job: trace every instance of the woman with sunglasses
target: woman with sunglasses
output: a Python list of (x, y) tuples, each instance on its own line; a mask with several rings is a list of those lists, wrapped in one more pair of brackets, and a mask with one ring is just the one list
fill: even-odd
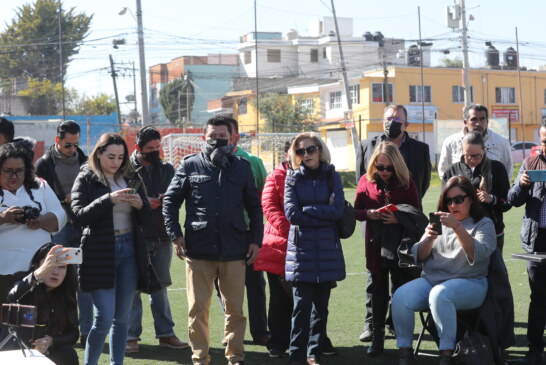
[(462, 145), (463, 153), (459, 162), (452, 164), (444, 174), (442, 184), (443, 186), (452, 176), (464, 176), (468, 178), (476, 190), (479, 199), (488, 216), (494, 221), (497, 238), (497, 248), (502, 252), (504, 241), (504, 232), (503, 213), (509, 210), (511, 206), (506, 199), (510, 188), (510, 181), (505, 168), (503, 164), (496, 160), (490, 160), (486, 155), (484, 142), (482, 134), (476, 131), (467, 133), (464, 137)]
[(385, 324), (389, 301), (389, 275), (392, 282), (393, 291), (400, 286), (418, 275), (414, 268), (399, 268), (397, 260), (392, 260), (382, 257), (382, 246), (372, 242), (376, 234), (380, 234), (382, 230), (387, 229), (399, 223), (394, 213), (385, 207), (389, 205), (407, 204), (419, 209), (420, 204), (417, 189), (401, 154), (396, 145), (390, 142), (381, 142), (377, 146), (369, 161), (366, 174), (361, 177), (357, 187), (355, 202), (356, 217), (360, 221), (366, 221), (365, 244), (366, 268), (371, 272), (372, 290), (371, 294), (372, 306), (372, 341), (367, 351), (368, 356), (373, 357), (382, 353), (384, 348)]
[(300, 133), (292, 143), (289, 154), (293, 170), (288, 170), (285, 182), (284, 213), (290, 224), (285, 269), (285, 279), (292, 283), (293, 304), (290, 346), (290, 360), (288, 364), (294, 365), (319, 364), (322, 353), (321, 345), (325, 338), (330, 292), (336, 282), (345, 279), (345, 265), (336, 223), (342, 216), (344, 207), (344, 195), (340, 176), (330, 162), (330, 154), (326, 145), (317, 133)]
[(83, 168), (76, 179), (71, 194), (72, 199), (71, 206), (76, 222), (83, 227), (82, 245), (83, 261), (79, 268), (79, 283), (82, 291), (90, 292), (96, 312), (93, 324), (86, 343), (84, 365), (96, 365), (103, 350), (106, 335), (110, 332), (110, 363), (115, 364), (123, 364), (128, 333), (128, 322), (134, 296), (137, 289), (142, 290), (141, 284), (146, 280), (148, 253), (139, 225), (145, 218), (150, 207), (142, 184), (135, 190), (128, 187), (131, 180), (139, 180), (138, 175), (131, 171), (128, 149), (125, 140), (117, 133), (106, 133), (101, 136), (90, 155), (88, 168)]
[(484, 301), (488, 287), (487, 277), (490, 258), (496, 247), (496, 238), (494, 224), (488, 217), (472, 184), (466, 177), (456, 176), (448, 180), (444, 186), (439, 200), (436, 214), (441, 222), (442, 234), (438, 235), (437, 226), (430, 224), (420, 242), (416, 243), (411, 249), (415, 262), (423, 267), (422, 276), (402, 286), (395, 293), (392, 300), (393, 316), (400, 359), (399, 365), (414, 364), (412, 345), (414, 325), (414, 312), (430, 308), (439, 335), (440, 365), (453, 364), (453, 357), (457, 328), (456, 310), (461, 310), (478, 308)]
[(18, 144), (9, 143), (0, 147), (0, 238), (2, 254), (0, 256), (0, 304), (5, 302), (12, 279), (12, 275), (17, 272), (27, 270), (30, 261), (36, 251), (44, 244), (51, 241), (51, 235), (61, 230), (66, 223), (67, 217), (65, 212), (55, 194), (46, 182), (35, 177), (31, 158), (27, 150)]

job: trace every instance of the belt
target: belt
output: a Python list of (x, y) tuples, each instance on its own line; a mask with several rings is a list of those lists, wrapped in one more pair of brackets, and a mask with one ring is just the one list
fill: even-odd
[(125, 234), (132, 232), (132, 228), (126, 228), (128, 229), (118, 230), (114, 230), (114, 235), (117, 236)]

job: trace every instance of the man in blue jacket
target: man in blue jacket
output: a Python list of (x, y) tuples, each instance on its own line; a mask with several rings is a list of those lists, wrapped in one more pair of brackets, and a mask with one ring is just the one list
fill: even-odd
[[(539, 130), (540, 141), (542, 148), (541, 154), (529, 157), (525, 159), (513, 184), (508, 194), (508, 200), (514, 207), (519, 207), (525, 204), (525, 213), (523, 218), (521, 231), (522, 247), (528, 252), (546, 252), (546, 182), (533, 182), (527, 171), (532, 170), (546, 170), (546, 122), (543, 121)], [(541, 364), (545, 344), (543, 336), (546, 323), (546, 264), (528, 261), (527, 268), (531, 293), (531, 300), (528, 312), (527, 338), (529, 342), (529, 351), (526, 355), (524, 363), (529, 364)]]
[[(204, 138), (205, 144), (201, 153), (185, 156), (164, 197), (163, 206), (166, 227), (178, 257), (186, 260), (186, 274), (189, 314), (189, 340), (193, 351), (192, 358), (193, 364), (210, 364), (208, 326), (208, 314), (214, 286), (214, 279), (218, 278), (220, 291), (224, 300), (225, 310), (225, 330), (227, 345), (225, 352), (230, 364), (244, 364), (244, 350), (243, 343), (246, 326), (246, 319), (243, 313), (244, 289), (246, 265), (251, 265), (256, 258), (263, 235), (263, 219), (260, 200), (250, 165), (247, 160), (233, 155), (231, 117), (215, 116), (207, 121)], [(185, 200), (185, 236), (179, 223), (179, 210)], [(249, 218), (248, 232), (244, 216), (245, 209)]]

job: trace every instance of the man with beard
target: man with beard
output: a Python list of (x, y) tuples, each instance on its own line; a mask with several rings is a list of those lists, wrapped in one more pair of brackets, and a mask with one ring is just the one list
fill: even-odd
[[(203, 151), (184, 158), (163, 199), (163, 213), (168, 234), (173, 242), (176, 254), (181, 259), (186, 259), (186, 280), (189, 315), (189, 341), (192, 348), (192, 364), (209, 364), (211, 360), (209, 353), (210, 342), (208, 323), (208, 316), (215, 278), (217, 278), (225, 309), (225, 338), (227, 342), (225, 354), (230, 364), (244, 364), (244, 348), (243, 343), (246, 327), (246, 321), (243, 310), (246, 265), (254, 263), (263, 235), (263, 218), (259, 196), (249, 162), (243, 158), (233, 155), (234, 147), (231, 143), (233, 118), (223, 116), (214, 116), (206, 122)], [(185, 200), (185, 235), (179, 223), (179, 210)], [(249, 216), (249, 231), (245, 222), (244, 211)]]
[(488, 128), (488, 109), (483, 105), (476, 104), (468, 106), (464, 110), (464, 125), (463, 130), (448, 137), (444, 140), (438, 164), (438, 172), (441, 179), (444, 173), (452, 164), (460, 161), (463, 154), (462, 145), (462, 141), (464, 136), (467, 132), (476, 131), (480, 132), (483, 136), (487, 157), (491, 160), (496, 160), (501, 162), (506, 168), (509, 179), (512, 180), (513, 172), (513, 163), (511, 153), (511, 147), (508, 140)]
[[(396, 105), (392, 104), (385, 108), (383, 123), (384, 134), (368, 139), (361, 141), (360, 147), (357, 151), (356, 162), (356, 171), (359, 178), (366, 173), (369, 160), (373, 153), (376, 145), (384, 141), (389, 141), (397, 145), (401, 153), (415, 183), (421, 200), (430, 186), (431, 173), (432, 167), (430, 159), (429, 146), (425, 143), (411, 138), (406, 131), (409, 124), (407, 117), (407, 109), (402, 105)], [(368, 294), (371, 290), (371, 274), (368, 270), (368, 277), (366, 285), (366, 312), (364, 329), (359, 338), (363, 342), (371, 341), (372, 337), (372, 321), (371, 296)], [(392, 318), (390, 314), (387, 320), (387, 325), (390, 333), (394, 334), (394, 328), (392, 325)]]
[[(174, 169), (172, 165), (161, 160), (160, 154), (161, 144), (161, 135), (154, 127), (143, 127), (136, 136), (136, 149), (131, 157), (131, 164), (145, 186), (151, 210), (149, 218), (141, 227), (148, 249), (151, 262), (157, 273), (163, 289), (150, 294), (150, 305), (154, 323), (155, 335), (159, 342), (159, 346), (182, 349), (190, 347), (187, 343), (179, 339), (175, 334), (173, 321), (166, 288), (171, 285), (170, 269), (172, 254), (172, 248), (170, 239), (166, 231), (161, 207), (163, 196), (169, 185), (174, 175)], [(138, 291), (135, 295), (131, 312), (128, 331), (128, 338), (126, 348), (126, 352), (139, 352), (138, 340), (142, 332), (142, 304), (141, 295)]]

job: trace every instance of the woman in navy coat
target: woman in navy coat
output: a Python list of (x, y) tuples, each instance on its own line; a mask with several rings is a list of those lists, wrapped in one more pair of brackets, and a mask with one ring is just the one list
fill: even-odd
[(302, 133), (296, 137), (289, 151), (293, 169), (289, 171), (285, 183), (285, 213), (290, 225), (285, 271), (285, 278), (293, 284), (294, 307), (292, 317), (292, 327), (290, 343), (290, 365), (306, 365), (308, 357), (314, 363), (319, 363), (321, 350), (319, 345), (325, 333), (328, 311), (328, 305), (331, 289), (336, 282), (345, 279), (345, 265), (336, 223), (341, 218), (344, 207), (344, 196), (341, 179), (334, 166), (330, 164), (330, 154), (327, 147), (318, 134), (312, 133)]

